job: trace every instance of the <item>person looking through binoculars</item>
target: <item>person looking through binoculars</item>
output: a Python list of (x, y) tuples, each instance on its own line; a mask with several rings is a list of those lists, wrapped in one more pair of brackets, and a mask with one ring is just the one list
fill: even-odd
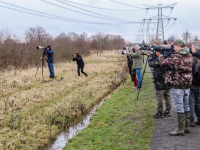
[(73, 56), (73, 61), (77, 61), (77, 68), (78, 76), (80, 76), (80, 70), (81, 68), (81, 73), (83, 73), (87, 78), (88, 75), (83, 71), (84, 67), (84, 62), (80, 54), (79, 53), (75, 53)]

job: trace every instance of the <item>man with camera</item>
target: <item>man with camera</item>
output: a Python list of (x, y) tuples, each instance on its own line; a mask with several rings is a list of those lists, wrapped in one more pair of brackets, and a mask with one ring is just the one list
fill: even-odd
[(54, 79), (55, 75), (54, 72), (54, 68), (53, 64), (54, 60), (54, 51), (52, 50), (50, 45), (48, 45), (45, 49), (44, 53), (42, 54), (47, 55), (47, 61), (50, 74), (50, 78)]
[[(154, 118), (164, 118), (164, 116), (171, 116), (170, 112), (171, 108), (171, 101), (170, 103), (171, 98), (170, 94), (170, 90), (164, 82), (165, 82), (165, 78), (166, 68), (164, 68), (160, 66), (159, 57), (160, 53), (159, 49), (155, 49), (155, 53), (157, 54), (147, 54), (148, 56), (148, 60), (149, 66), (153, 68), (154, 70), (154, 78), (155, 90), (155, 94), (157, 102), (157, 112), (154, 116)], [(165, 101), (166, 109), (164, 113), (163, 112), (163, 98)]]
[(133, 53), (132, 49), (130, 52), (131, 57), (134, 59), (133, 62), (133, 69), (136, 69), (136, 74), (138, 83), (138, 87), (137, 87), (136, 91), (140, 90), (142, 87), (142, 74), (143, 62), (142, 57), (143, 59), (142, 54), (142, 52), (140, 50), (141, 47), (139, 45), (135, 45), (135, 53)]
[(159, 60), (161, 67), (166, 67), (170, 70), (165, 74), (165, 84), (167, 84), (171, 89), (171, 95), (175, 105), (177, 112), (177, 118), (178, 122), (177, 129), (174, 131), (169, 133), (170, 136), (174, 136), (185, 135), (185, 133), (190, 133), (189, 129), (190, 119), (190, 112), (189, 103), (188, 101), (189, 97), (190, 89), (189, 89), (192, 82), (192, 57), (190, 53), (188, 48), (186, 48), (184, 42), (181, 40), (176, 40), (174, 43), (174, 48), (175, 52), (171, 54), (168, 58), (165, 59), (163, 53), (164, 53), (161, 49), (160, 53)]
[[(193, 76), (192, 84), (190, 87), (189, 106), (190, 106), (190, 127), (195, 127), (195, 125), (200, 125), (200, 51), (198, 47), (192, 45), (191, 52), (192, 52), (193, 60), (192, 74)], [(195, 122), (194, 123), (195, 117), (194, 119), (194, 114), (196, 114), (198, 120)]]

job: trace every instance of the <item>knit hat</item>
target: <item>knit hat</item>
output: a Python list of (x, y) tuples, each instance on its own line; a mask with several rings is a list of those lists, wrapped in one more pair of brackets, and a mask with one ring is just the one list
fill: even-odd
[(185, 47), (185, 43), (181, 40), (176, 40), (174, 43), (174, 45), (178, 45), (176, 46), (180, 45), (181, 47)]
[(174, 38), (172, 37), (171, 37), (167, 40), (170, 41), (174, 42)]

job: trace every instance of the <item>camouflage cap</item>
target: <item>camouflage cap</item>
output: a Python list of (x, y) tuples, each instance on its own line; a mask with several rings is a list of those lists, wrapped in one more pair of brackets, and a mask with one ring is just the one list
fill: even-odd
[(151, 44), (155, 43), (159, 44), (160, 43), (156, 40), (155, 40), (151, 42), (153, 43)]
[(175, 41), (174, 44), (174, 45), (178, 45), (176, 46), (180, 45), (181, 47), (185, 47), (185, 43), (181, 40), (179, 39)]

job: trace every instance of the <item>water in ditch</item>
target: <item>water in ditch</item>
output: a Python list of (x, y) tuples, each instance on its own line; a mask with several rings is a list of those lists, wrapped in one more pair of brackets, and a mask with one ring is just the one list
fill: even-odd
[[(75, 125), (70, 127), (65, 131), (61, 133), (58, 136), (57, 134), (57, 138), (56, 140), (52, 145), (47, 148), (43, 149), (46, 150), (62, 150), (62, 148), (64, 148), (68, 142), (68, 140), (72, 138), (73, 136), (77, 135), (79, 131), (85, 129), (90, 123), (90, 119), (92, 115), (96, 112), (97, 108), (98, 108), (103, 104), (105, 100), (109, 98), (111, 94), (109, 94), (104, 98), (99, 102), (99, 103), (95, 105), (91, 111), (78, 123)], [(113, 91), (112, 93), (116, 91), (121, 85), (119, 86), (114, 90)]]

